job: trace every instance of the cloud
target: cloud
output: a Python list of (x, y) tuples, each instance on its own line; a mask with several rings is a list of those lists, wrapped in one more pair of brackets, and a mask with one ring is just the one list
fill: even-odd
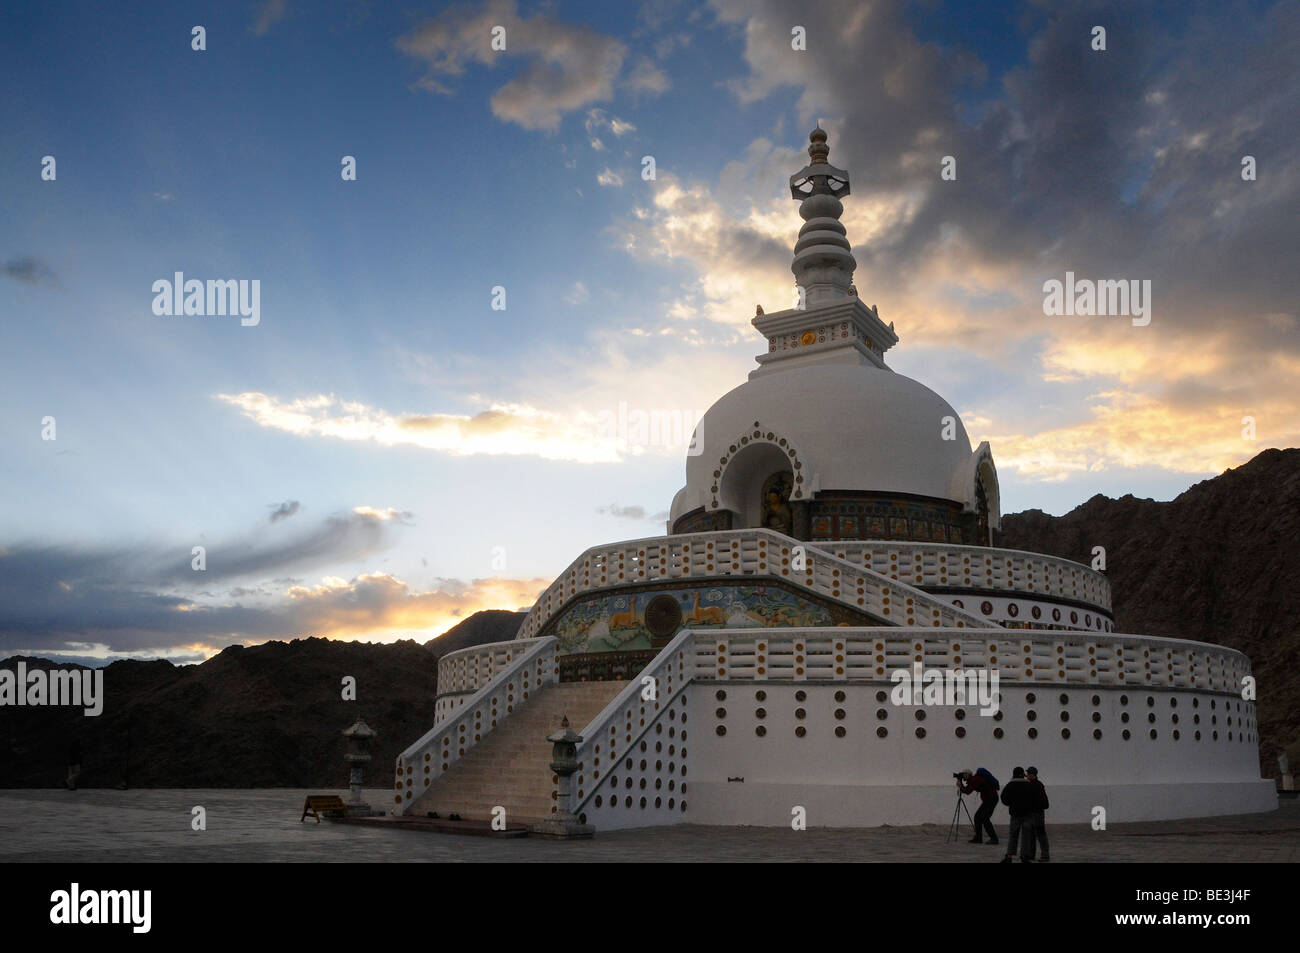
[(607, 130), (617, 137), (621, 137), (636, 130), (636, 126), (631, 123), (615, 117), (607, 117), (605, 111), (599, 107), (588, 110), (584, 124), (592, 148), (597, 151), (605, 151), (605, 146), (603, 140), (599, 138), (599, 132)]
[(409, 445), (459, 455), (530, 455), (552, 460), (567, 460), (585, 463), (617, 461), (619, 455), (611, 443), (599, 440), (596, 417), (590, 412), (559, 413), (521, 404), (492, 403), (488, 409), (474, 415), (411, 413), (400, 415), (328, 395), (284, 401), (256, 392), (236, 395), (218, 394), (216, 398), (236, 408), (258, 425), (299, 435), (371, 442), (386, 446)]
[(394, 526), (408, 523), (411, 513), (358, 506), (356, 511), (331, 515), (314, 526), (301, 526), (293, 535), (269, 534), (261, 526), (241, 537), (215, 542), (203, 541), (206, 569), (197, 572), (192, 566), (194, 540), (148, 545), (133, 542), (111, 547), (72, 547), (22, 542), (0, 548), (0, 577), (11, 589), (0, 588), (0, 604), (22, 592), (48, 592), (60, 600), (79, 585), (95, 586), (102, 582), (138, 583), (151, 588), (198, 586), (268, 576), (277, 583), (290, 580), (287, 572), (364, 559), (390, 547)]
[(683, 183), (671, 173), (661, 173), (653, 185), (653, 202), (638, 209), (632, 217), (611, 227), (613, 241), (631, 255), (649, 263), (684, 266), (696, 273), (686, 284), (680, 297), (668, 303), (666, 311), (679, 317), (688, 315), (747, 330), (758, 303), (773, 312), (792, 305), (793, 277), (789, 270), (793, 246), (800, 222), (794, 202), (787, 209), (773, 200), (727, 209), (719, 192), (701, 183)]
[[(310, 529), (303, 529), (291, 537), (274, 536), (271, 543), (259, 537), (206, 546), (206, 570), (201, 578), (208, 582), (281, 573), (291, 569), (301, 570), (322, 565), (365, 558), (387, 549), (391, 542), (391, 525), (405, 524), (411, 515), (394, 510), (378, 511), (368, 507), (359, 507), (349, 513), (332, 515)], [(190, 548), (185, 546), (180, 552), (162, 556), (156, 554), (140, 568), (157, 567), (159, 578), (172, 583), (189, 583), (197, 577), (191, 568)]]
[(46, 265), (32, 257), (27, 256), (0, 263), (0, 276), (11, 278), (26, 284), (57, 283), (55, 275)]
[(206, 569), (193, 569), (192, 540), (99, 546), (17, 543), (0, 548), (0, 647), (10, 652), (26, 648), (65, 648), (72, 643), (104, 643), (118, 653), (160, 653), (169, 647), (226, 644), (244, 639), (258, 640), (304, 632), (293, 619), (278, 614), (274, 596), (283, 601), (286, 587), (301, 585), (289, 572), (364, 560), (390, 547), (393, 529), (397, 510), (337, 514), (290, 537), (266, 537), (260, 529), (244, 537), (206, 545)]
[(486, 608), (517, 609), (530, 606), (550, 582), (544, 579), (487, 578), (463, 582), (456, 580), (440, 580), (436, 588), (424, 591), (414, 590), (405, 581), (386, 573), (362, 574), (349, 581), (335, 578), (324, 580), (319, 586), (291, 588), (287, 594), (292, 606), (287, 611), (315, 634), (338, 638), (395, 639), (417, 633), (423, 638), (439, 635), (468, 615)]
[(671, 85), (668, 75), (647, 58), (641, 56), (631, 70), (625, 84), (630, 89), (636, 92), (645, 92), (653, 94), (660, 94), (668, 90)]
[(274, 523), (280, 520), (289, 518), (297, 513), (300, 508), (299, 502), (295, 500), (289, 500), (278, 505), (272, 504), (273, 511), (270, 515), (270, 522)]
[(622, 176), (614, 172), (607, 167), (596, 176), (599, 185), (609, 187), (621, 187), (624, 183)]
[(590, 295), (589, 291), (584, 283), (580, 281), (575, 281), (569, 292), (562, 297), (565, 303), (575, 306), (583, 304), (590, 300)]
[(287, 14), (287, 5), (286, 0), (265, 0), (257, 8), (254, 24), (250, 29), (254, 36), (264, 36), (274, 24), (283, 20)]
[(408, 526), (413, 514), (407, 511), (401, 511), (391, 507), (380, 509), (362, 505), (353, 508), (352, 513), (358, 516), (383, 522), (393, 521)]
[(597, 513), (606, 514), (616, 517), (637, 520), (642, 520), (646, 518), (646, 512), (644, 507), (635, 505), (631, 506), (622, 507), (617, 504), (611, 503), (610, 505), (595, 508)]
[[(521, 73), (501, 86), (491, 97), (492, 113), (499, 119), (517, 124), (526, 129), (556, 131), (563, 115), (614, 97), (614, 84), (622, 71), (628, 48), (623, 43), (583, 25), (566, 24), (543, 13), (521, 18), (514, 0), (490, 0), (477, 8), (454, 5), (396, 40), (399, 51), (423, 62), (427, 71), (416, 86), (447, 95), (452, 91), (441, 79), (461, 76), (471, 63), (492, 68), (506, 61), (525, 64)], [(505, 28), (506, 51), (491, 50), (492, 30), (498, 26)]]
[[(460, 389), (469, 405), (489, 408), (474, 414), (387, 410), (331, 395), (288, 398), (257, 392), (213, 396), (259, 426), (310, 439), (330, 438), (377, 446), (413, 446), (453, 455), (528, 456), (586, 464), (618, 463), (645, 455), (682, 460), (691, 437), (685, 421), (693, 421), (721, 395), (735, 386), (753, 364), (754, 345), (731, 332), (706, 336), (686, 327), (678, 334), (638, 333), (612, 324), (592, 326), (581, 346), (539, 344), (527, 365), (503, 379), (496, 368), (459, 354), (453, 364), (444, 357), (402, 352), (397, 369), (412, 379)], [(489, 376), (506, 395), (480, 396), (470, 389)], [(712, 347), (707, 360), (700, 360), (699, 348)]]
[(430, 638), (478, 609), (527, 607), (551, 580), (539, 578), (438, 579), (426, 588), (415, 587), (388, 572), (361, 572), (346, 580), (334, 572), (310, 583), (291, 571), (314, 566), (333, 568), (373, 556), (392, 545), (392, 527), (409, 521), (412, 514), (395, 508), (362, 506), (330, 518), (283, 543), (261, 526), (242, 538), (208, 546), (206, 572), (192, 570), (190, 541), (151, 541), (113, 546), (16, 542), (0, 548), (0, 655), (29, 654), (109, 660), (128, 657), (198, 661), (233, 643), (250, 644), (268, 639), (320, 635), (336, 638)]
[[(1029, 480), (1059, 481), (1078, 473), (1124, 468), (1158, 467), (1174, 473), (1215, 474), (1251, 458), (1266, 446), (1300, 446), (1300, 428), (1293, 383), (1300, 371), (1300, 359), (1279, 352), (1264, 359), (1233, 354), (1224, 334), (1201, 341), (1180, 340), (1165, 349), (1141, 345), (1132, 340), (1140, 329), (1133, 329), (1126, 342), (1122, 332), (1108, 337), (1109, 366), (1098, 366), (1102, 351), (1084, 345), (1054, 349), (1047, 360), (1061, 372), (1046, 379), (1066, 385), (1075, 378), (1088, 394), (1077, 406), (1066, 402), (1055, 410), (1053, 421), (1032, 431), (1010, 430), (984, 419), (980, 423), (994, 449), (1000, 471), (1012, 471)], [(1163, 369), (1170, 363), (1186, 372), (1171, 374)], [(1254, 437), (1247, 436), (1247, 418), (1253, 421)], [(1098, 388), (1096, 378), (1110, 382)]]
[(665, 521), (668, 517), (668, 511), (659, 512), (648, 516), (644, 507), (638, 505), (626, 506), (620, 506), (614, 502), (606, 506), (597, 507), (596, 512), (609, 515), (618, 518), (636, 520)]
[[(1226, 6), (1217, 17), (1193, 18), (1179, 35), (1166, 32), (1136, 4), (1116, 22), (1134, 41), (1100, 56), (1080, 42), (1096, 14), (1088, 8), (1052, 16), (1028, 40), (1028, 62), (992, 89), (975, 123), (961, 121), (956, 94), (983, 70), (970, 54), (945, 52), (916, 40), (899, 4), (830, 3), (816, 8), (807, 28), (832, 45), (825, 55), (859, 50), (836, 70), (818, 69), (816, 59), (788, 51), (788, 39), (768, 28), (787, 19), (796, 5), (773, 2), (754, 4), (715, 0), (719, 20), (742, 27), (749, 74), (730, 83), (741, 100), (760, 98), (787, 84), (799, 92), (798, 108), (806, 123), (831, 112), (831, 160), (849, 168), (854, 186), (844, 215), (859, 263), (858, 285), (912, 292), (929, 280), (925, 272), (947, 258), (960, 269), (993, 269), (1011, 283), (1014, 297), (1039, 298), (1042, 278), (1070, 269), (1081, 275), (1151, 278), (1169, 309), (1178, 309), (1178, 326), (1190, 335), (1222, 320), (1220, 305), (1250, 300), (1255, 313), (1292, 312), (1296, 282), (1272, 251), (1300, 234), (1294, 210), (1300, 198), (1300, 165), (1291, 148), (1300, 134), (1282, 118), (1300, 93), (1300, 78), (1285, 66), (1289, 44), (1300, 39), (1300, 21), (1278, 3), (1247, 29), (1224, 29), (1240, 22)], [(1249, 184), (1219, 157), (1263, 150), (1282, 152), (1275, 174)], [(886, 228), (864, 236), (854, 220), (862, 205), (883, 195), (905, 202)], [(951, 153), (959, 163), (956, 183), (939, 180), (938, 159)], [(1254, 86), (1261, 75), (1277, 80), (1277, 94), (1259, 105)], [(1251, 62), (1251, 67), (1207, 76), (1205, 61)]]
[(655, 42), (654, 48), (656, 56), (660, 59), (665, 59), (677, 49), (683, 49), (689, 46), (692, 38), (689, 34), (682, 33), (662, 37)]
[(122, 554), (54, 547), (20, 548), (0, 552), (0, 592), (5, 598), (6, 612), (0, 619), (0, 657), (17, 654), (97, 660), (102, 664), (118, 658), (170, 658), (179, 662), (199, 662), (229, 645), (308, 636), (385, 641), (407, 638), (428, 639), (445, 631), (460, 619), (481, 609), (516, 609), (530, 605), (551, 580), (502, 578), (438, 580), (432, 589), (419, 590), (390, 573), (362, 573), (348, 580), (328, 575), (312, 586), (295, 580), (267, 580), (250, 587), (234, 587), (221, 596), (171, 590), (135, 577), (119, 558)]
[(1258, 454), (1265, 446), (1294, 446), (1300, 439), (1300, 430), (1293, 418), (1268, 415), (1261, 418), (1279, 438), (1244, 439), (1241, 407), (1216, 407), (1209, 412), (1183, 412), (1155, 398), (1123, 391), (1098, 395), (1087, 420), (1031, 433), (995, 433), (991, 438), (1000, 471), (1014, 470), (1020, 477), (1046, 481), (1061, 481), (1075, 474), (1121, 468), (1158, 467), (1171, 472), (1214, 475)]

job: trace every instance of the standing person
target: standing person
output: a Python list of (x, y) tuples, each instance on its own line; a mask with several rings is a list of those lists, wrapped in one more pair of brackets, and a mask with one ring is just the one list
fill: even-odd
[(1045, 831), (1044, 811), (1050, 807), (1044, 785), (1039, 779), (1036, 767), (1030, 766), (1026, 771), (1027, 779), (1035, 793), (1034, 809), (1032, 813), (1034, 841), (1030, 842), (1029, 851), (1030, 860), (1034, 859), (1036, 846), (1041, 850), (1041, 862), (1050, 862), (1048, 840)]
[(969, 842), (977, 844), (984, 843), (983, 836), (986, 831), (989, 844), (999, 844), (996, 831), (991, 822), (991, 816), (997, 805), (999, 784), (994, 776), (983, 767), (975, 771), (967, 770), (961, 772), (956, 780), (957, 785), (963, 794), (978, 793), (982, 802), (973, 819), (975, 828), (974, 836)]
[(1036, 798), (1035, 791), (1025, 777), (1025, 770), (1018, 766), (1013, 769), (1013, 778), (1003, 789), (1001, 795), (1002, 803), (1007, 806), (1010, 816), (1009, 838), (1005, 854), (1001, 862), (1006, 863), (1011, 862), (1018, 846), (1021, 862), (1032, 862), (1030, 851), (1034, 848), (1033, 813)]

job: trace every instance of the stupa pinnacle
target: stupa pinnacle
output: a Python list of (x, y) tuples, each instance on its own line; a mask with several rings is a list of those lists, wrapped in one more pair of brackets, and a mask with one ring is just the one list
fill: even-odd
[(850, 297), (853, 272), (856, 266), (844, 227), (838, 219), (844, 211), (840, 198), (850, 194), (849, 173), (828, 164), (829, 149), (826, 132), (819, 127), (810, 132), (809, 156), (812, 162), (790, 177), (791, 197), (801, 201), (800, 214), (805, 221), (794, 248), (794, 259), (791, 267), (798, 285), (804, 289), (806, 304), (810, 307)]
[(751, 324), (768, 339), (767, 353), (756, 357), (760, 367), (751, 372), (751, 378), (813, 364), (846, 363), (888, 370), (883, 354), (899, 341), (896, 332), (882, 322), (874, 305), (868, 307), (858, 296), (852, 281), (856, 263), (840, 217), (844, 210), (840, 199), (850, 193), (849, 173), (828, 163), (827, 133), (818, 126), (809, 136), (810, 163), (789, 178), (791, 196), (800, 201), (800, 213), (805, 222), (796, 239), (792, 266), (798, 292), (793, 307), (770, 314), (759, 308)]

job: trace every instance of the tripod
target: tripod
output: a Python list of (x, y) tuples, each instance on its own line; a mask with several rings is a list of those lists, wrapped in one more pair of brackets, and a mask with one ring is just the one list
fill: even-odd
[(970, 821), (973, 831), (975, 827), (973, 819), (968, 808), (965, 804), (963, 794), (959, 791), (957, 803), (954, 809), (953, 819), (948, 834), (945, 839), (945, 844), (955, 837), (960, 838), (960, 814), (964, 811), (968, 821)]

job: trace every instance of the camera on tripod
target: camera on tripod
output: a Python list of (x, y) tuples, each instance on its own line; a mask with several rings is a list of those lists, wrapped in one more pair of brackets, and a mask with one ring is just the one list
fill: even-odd
[(968, 779), (972, 776), (970, 771), (964, 770), (950, 774), (958, 786), (958, 795), (953, 817), (945, 843), (960, 834), (960, 818), (963, 811), (968, 821), (975, 828), (973, 819), (965, 803), (963, 795), (968, 792)]

